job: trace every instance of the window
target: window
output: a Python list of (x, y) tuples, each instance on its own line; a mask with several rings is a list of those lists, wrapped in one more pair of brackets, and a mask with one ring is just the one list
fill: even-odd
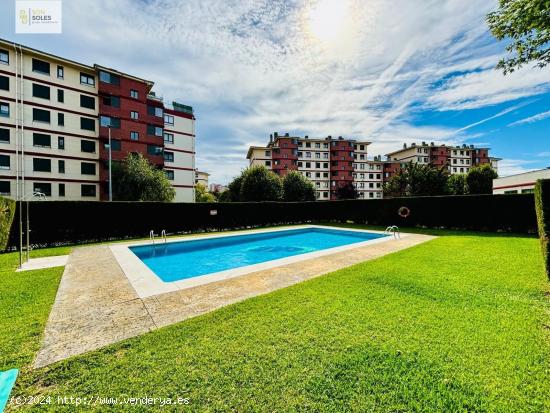
[(139, 140), (139, 133), (135, 131), (131, 131), (130, 134), (130, 139), (135, 141)]
[(60, 183), (58, 187), (58, 193), (59, 197), (65, 197), (65, 185), (64, 183)]
[(104, 83), (107, 83), (115, 85), (119, 85), (120, 83), (120, 77), (117, 75), (103, 71), (99, 71), (99, 80)]
[(43, 61), (33, 58), (32, 61), (32, 71), (35, 72), (43, 74), (50, 75), (50, 64), (47, 62)]
[(95, 175), (96, 173), (96, 165), (95, 163), (83, 162), (81, 164), (81, 174), (86, 175)]
[(64, 91), (62, 89), (58, 89), (57, 92), (57, 98), (58, 102), (63, 103), (64, 103)]
[(96, 151), (96, 145), (95, 141), (87, 140), (81, 140), (81, 152), (91, 153), (95, 153)]
[(271, 165), (271, 161), (265, 161), (265, 166), (266, 166), (270, 167)]
[(164, 116), (164, 120), (165, 124), (172, 125), (174, 125), (174, 116), (166, 114)]
[(65, 78), (64, 77), (64, 70), (63, 66), (59, 66), (58, 64), (57, 69), (57, 77), (61, 79)]
[(149, 115), (163, 118), (163, 109), (160, 107), (151, 106), (147, 106), (147, 111)]
[(95, 98), (93, 97), (88, 96), (80, 94), (80, 106), (84, 108), (93, 109), (95, 109)]
[(86, 130), (95, 131), (95, 121), (94, 119), (81, 117), (81, 129)]
[(103, 127), (107, 127), (116, 128), (116, 129), (120, 128), (121, 123), (119, 118), (117, 118), (106, 116), (101, 116), (100, 119), (100, 125)]
[(64, 126), (64, 114), (62, 113), (58, 113), (58, 126)]
[(117, 139), (112, 139), (111, 143), (111, 147), (112, 151), (120, 151), (121, 149), (121, 141)]
[(44, 134), (38, 133), (33, 133), (33, 146), (38, 147), (43, 147), (50, 148), (51, 146), (51, 135)]
[(65, 173), (65, 161), (63, 160), (58, 160), (58, 172), (61, 173)]
[(49, 100), (50, 98), (50, 88), (47, 86), (42, 85), (34, 83), (32, 88), (33, 92), (33, 97), (36, 97)]
[(516, 194), (519, 192), (516, 190), (508, 190), (503, 192), (505, 193), (503, 194)]
[(103, 103), (104, 105), (118, 108), (120, 107), (120, 98), (115, 96), (105, 96), (101, 99), (103, 99)]
[(8, 65), (9, 63), (9, 55), (8, 51), (2, 49), (1, 51), (0, 49), (0, 63)]
[(155, 125), (147, 125), (147, 134), (150, 135), (159, 136), (163, 136), (163, 128), (154, 126)]
[(136, 99), (138, 99), (139, 98), (139, 94), (137, 90), (131, 89), (130, 93), (130, 97)]
[(10, 168), (10, 156), (8, 155), (0, 155), (0, 169), (9, 170)]
[(139, 113), (136, 111), (132, 111), (130, 112), (131, 118), (132, 119), (139, 119)]
[(174, 162), (174, 154), (173, 152), (169, 152), (165, 151), (164, 154), (164, 160), (167, 162)]
[(40, 172), (51, 172), (51, 161), (50, 159), (42, 158), (33, 158), (33, 171)]
[(65, 148), (65, 144), (64, 137), (58, 136), (58, 149), (60, 150), (64, 150)]
[(4, 90), (9, 91), (9, 78), (6, 76), (0, 76), (0, 90)]
[(95, 197), (96, 195), (96, 185), (84, 184), (82, 184), (81, 187), (81, 196), (84, 197)]
[(163, 148), (153, 145), (147, 145), (147, 153), (150, 155), (162, 155)]
[(41, 109), (33, 108), (33, 121), (38, 122), (50, 123), (51, 119), (50, 120), (51, 116), (50, 111)]
[(173, 144), (174, 142), (174, 135), (170, 133), (164, 133), (164, 141), (165, 143), (169, 143)]
[(174, 171), (172, 170), (165, 170), (165, 173), (168, 180), (174, 180)]
[(38, 192), (43, 194), (46, 196), (51, 196), (51, 183), (38, 182), (34, 182), (33, 185), (33, 190), (34, 192)]
[(84, 73), (81, 72), (80, 75), (80, 83), (85, 85), (94, 86), (95, 86), (95, 80), (94, 76)]
[(3, 143), (9, 143), (10, 141), (10, 130), (6, 128), (0, 128), (0, 142)]
[(11, 193), (10, 185), (10, 181), (0, 181), (0, 195), (9, 196)]
[(523, 194), (530, 194), (534, 193), (534, 188), (529, 188), (531, 189), (522, 189), (521, 192)]

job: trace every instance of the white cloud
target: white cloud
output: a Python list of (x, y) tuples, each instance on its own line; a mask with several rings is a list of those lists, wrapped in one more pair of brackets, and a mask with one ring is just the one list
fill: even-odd
[(536, 122), (550, 117), (550, 110), (548, 111), (542, 112), (537, 114), (508, 124), (508, 126), (516, 126), (524, 124), (528, 124)]
[(536, 165), (537, 161), (532, 160), (512, 159), (504, 159), (498, 162), (498, 173), (501, 177), (518, 174), (534, 170), (541, 169)]

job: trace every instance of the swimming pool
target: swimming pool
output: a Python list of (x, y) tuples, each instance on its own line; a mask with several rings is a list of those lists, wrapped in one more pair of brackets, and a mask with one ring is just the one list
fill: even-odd
[(241, 235), (234, 235), (176, 242), (161, 243), (129, 247), (130, 251), (140, 260), (158, 277), (165, 282), (171, 282), (203, 276), (262, 263), (281, 262), (286, 258), (304, 255), (313, 256), (315, 252), (335, 252), (341, 247), (359, 244), (387, 237), (385, 234), (363, 231), (326, 228), (326, 227), (312, 227), (271, 231)]

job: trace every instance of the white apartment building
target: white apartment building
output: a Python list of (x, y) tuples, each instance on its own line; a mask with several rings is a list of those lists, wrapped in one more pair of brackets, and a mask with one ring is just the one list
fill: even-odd
[(508, 176), (499, 178), (493, 180), (493, 194), (520, 194), (533, 193), (536, 182), (541, 179), (550, 179), (550, 168), (538, 170)]
[(97, 65), (92, 66), (83, 64), (0, 39), (0, 194), (18, 199), (31, 197), (34, 192), (44, 193), (48, 200), (108, 200), (108, 149), (108, 131), (112, 132), (112, 156), (114, 162), (122, 160), (130, 153), (142, 153), (155, 167), (164, 168), (176, 191), (176, 202), (194, 202), (195, 138), (195, 118), (191, 107), (175, 103), (173, 107), (165, 109), (161, 98), (156, 97), (152, 91), (152, 82)]

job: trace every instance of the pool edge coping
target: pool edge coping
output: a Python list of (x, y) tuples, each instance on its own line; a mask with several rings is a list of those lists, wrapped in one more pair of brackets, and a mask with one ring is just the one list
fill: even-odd
[[(264, 270), (272, 269), (277, 267), (333, 254), (353, 249), (390, 241), (396, 238), (382, 231), (337, 227), (311, 224), (307, 225), (286, 226), (262, 229), (245, 230), (223, 234), (217, 233), (201, 235), (191, 237), (187, 236), (175, 237), (166, 240), (166, 243), (182, 242), (240, 236), (250, 234), (275, 232), (285, 230), (294, 230), (316, 228), (388, 235), (388, 236), (365, 241), (277, 259), (202, 275), (186, 279), (167, 282), (162, 280), (142, 261), (131, 251), (129, 247), (151, 245), (151, 240), (132, 241), (109, 246), (109, 249), (139, 298), (145, 298), (195, 287), (225, 280)], [(400, 237), (405, 238), (411, 235), (406, 233), (400, 233)]]

